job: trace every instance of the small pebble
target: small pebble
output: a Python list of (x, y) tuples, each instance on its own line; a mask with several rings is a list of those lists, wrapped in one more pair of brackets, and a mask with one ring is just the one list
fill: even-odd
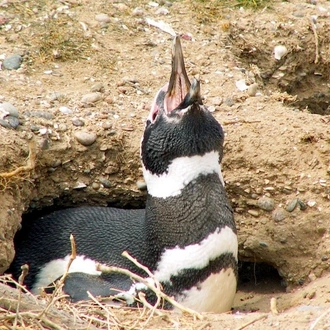
[(5, 120), (1, 119), (0, 120), (0, 125), (6, 128), (11, 128), (10, 124)]
[(78, 190), (83, 189), (87, 187), (87, 185), (81, 182), (77, 182), (73, 188), (73, 189)]
[(6, 102), (4, 102), (0, 104), (0, 108), (6, 112), (10, 115), (17, 118), (19, 117), (19, 113), (16, 107), (11, 104), (12, 103)]
[(135, 16), (143, 16), (144, 14), (144, 12), (142, 8), (141, 7), (137, 7), (132, 11), (132, 15)]
[(290, 201), (286, 207), (286, 211), (291, 212), (293, 212), (296, 207), (298, 203), (298, 199), (292, 199), (294, 200)]
[(210, 99), (210, 101), (214, 106), (218, 106), (222, 104), (222, 100), (223, 101), (221, 97), (212, 97), (214, 98)]
[(268, 197), (261, 197), (256, 203), (257, 206), (261, 209), (269, 212), (274, 210), (275, 204), (274, 200)]
[(112, 126), (111, 122), (107, 121), (102, 123), (102, 127), (106, 130), (113, 128), (112, 127)]
[(10, 116), (8, 116), (5, 118), (6, 120), (12, 128), (16, 129), (19, 125), (19, 121), (18, 118), (8, 115)]
[(310, 207), (312, 207), (316, 205), (316, 201), (312, 200), (308, 200), (310, 201), (307, 201), (307, 205)]
[(105, 188), (111, 188), (112, 186), (111, 182), (107, 179), (103, 177), (101, 177), (100, 176), (99, 181)]
[(75, 126), (80, 127), (85, 125), (85, 122), (82, 120), (78, 118), (76, 118), (72, 120), (72, 124)]
[(22, 62), (22, 58), (20, 55), (16, 54), (5, 59), (2, 64), (5, 69), (10, 70), (16, 70), (20, 68)]
[(250, 96), (255, 96), (257, 92), (258, 84), (256, 83), (254, 83), (250, 85), (249, 86), (247, 90), (247, 94)]
[(85, 146), (89, 146), (93, 144), (96, 140), (97, 137), (96, 134), (83, 131), (77, 131), (74, 135), (78, 142)]
[(101, 14), (97, 14), (95, 17), (95, 18), (98, 22), (105, 23), (109, 23), (111, 20), (111, 18), (109, 17), (110, 16), (104, 13), (99, 13)]
[(136, 183), (138, 189), (142, 191), (145, 191), (147, 189), (147, 185), (146, 185), (145, 181), (141, 180), (138, 180)]
[(307, 207), (306, 203), (299, 199), (298, 198), (298, 203), (300, 210), (304, 211), (305, 209), (306, 211)]
[(104, 92), (104, 85), (101, 83), (97, 83), (95, 84), (91, 87), (91, 91), (94, 92)]
[(255, 217), (259, 217), (259, 212), (255, 210), (248, 210), (247, 212), (251, 215)]
[(72, 114), (73, 111), (67, 107), (65, 106), (61, 106), (59, 109), (60, 112), (64, 114)]
[(100, 184), (96, 182), (94, 182), (92, 183), (92, 187), (95, 191), (96, 190), (100, 189)]
[(60, 99), (64, 97), (64, 95), (58, 92), (53, 92), (55, 93), (50, 94), (49, 98), (51, 102), (53, 102)]
[(234, 105), (235, 103), (232, 98), (228, 98), (223, 102), (230, 107)]
[(267, 243), (263, 242), (259, 242), (259, 245), (262, 247), (268, 247)]
[(277, 222), (283, 221), (288, 216), (288, 212), (282, 208), (278, 208), (273, 211), (272, 216), (273, 220)]
[(102, 99), (102, 94), (98, 92), (92, 92), (94, 93), (89, 93), (84, 95), (81, 100), (81, 102), (87, 104), (94, 103)]
[(30, 111), (32, 112), (27, 111), (23, 114), (26, 116), (31, 117), (36, 117), (43, 118), (48, 120), (52, 120), (54, 117), (54, 115), (52, 113), (44, 111)]

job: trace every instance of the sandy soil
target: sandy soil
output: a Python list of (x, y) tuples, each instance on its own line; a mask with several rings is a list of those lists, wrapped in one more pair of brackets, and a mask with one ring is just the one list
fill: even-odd
[[(146, 191), (139, 189), (143, 182), (139, 159), (139, 143), (150, 104), (156, 92), (169, 79), (171, 36), (165, 31), (146, 22), (147, 18), (157, 22), (161, 21), (183, 36), (183, 47), (189, 76), (199, 76), (205, 101), (226, 131), (225, 153), (223, 165), (227, 191), (233, 205), (239, 233), (239, 252), (242, 263), (241, 281), (234, 308), (234, 315), (206, 316), (208, 320), (191, 327), (198, 329), (219, 329), (219, 321), (222, 329), (261, 329), (326, 329), (330, 327), (329, 312), (329, 240), (330, 108), (329, 77), (330, 41), (330, 2), (270, 1), (258, 10), (241, 9), (232, 3), (189, 1), (176, 2), (82, 1), (70, 0), (62, 2), (49, 1), (1, 1), (0, 6), (0, 55), (2, 60), (13, 54), (22, 55), (23, 62), (19, 70), (0, 70), (0, 102), (9, 102), (18, 109), (20, 124), (16, 129), (0, 126), (0, 226), (3, 230), (0, 239), (0, 271), (5, 271), (13, 257), (12, 239), (19, 226), (22, 214), (26, 217), (61, 207), (79, 205), (113, 205), (123, 207), (143, 207)], [(82, 132), (94, 134), (95, 142), (88, 146), (81, 145), (76, 136)], [(280, 59), (274, 59), (274, 48), (283, 44), (288, 52)], [(276, 298), (279, 315), (270, 313), (270, 298)], [(248, 88), (240, 91), (245, 83)]]

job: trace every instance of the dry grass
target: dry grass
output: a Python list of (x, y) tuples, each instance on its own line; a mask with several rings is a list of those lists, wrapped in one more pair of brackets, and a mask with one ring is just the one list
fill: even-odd
[[(164, 324), (163, 329), (173, 326), (177, 321), (172, 319), (171, 312), (160, 309), (165, 300), (170, 303), (178, 310), (188, 315), (191, 322), (203, 318), (200, 314), (182, 306), (173, 299), (162, 292), (161, 285), (154, 277), (148, 268), (142, 265), (125, 251), (123, 255), (147, 273), (149, 280), (141, 277), (125, 269), (100, 265), (101, 272), (118, 272), (127, 275), (134, 281), (142, 283), (158, 297), (155, 305), (151, 305), (145, 298), (145, 294), (139, 291), (137, 300), (140, 308), (129, 308), (117, 302), (114, 306), (113, 297), (99, 299), (87, 292), (91, 300), (74, 304), (68, 301), (62, 290), (71, 265), (76, 256), (76, 244), (72, 234), (70, 238), (71, 246), (71, 255), (67, 265), (66, 271), (61, 278), (55, 284), (55, 288), (52, 294), (43, 294), (37, 298), (27, 291), (23, 284), (28, 271), (28, 265), (22, 265), (22, 273), (17, 282), (9, 276), (0, 276), (0, 297), (0, 324), (4, 325), (4, 329), (36, 328), (47, 329), (118, 329), (142, 329), (151, 328), (154, 322), (158, 327)], [(7, 287), (7, 284), (15, 285), (16, 289)]]

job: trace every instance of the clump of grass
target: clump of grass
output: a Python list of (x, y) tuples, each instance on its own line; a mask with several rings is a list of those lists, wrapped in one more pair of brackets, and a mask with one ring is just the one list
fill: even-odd
[(246, 8), (258, 9), (265, 6), (267, 1), (269, 0), (236, 0), (237, 2), (237, 6), (241, 7)]
[(269, 0), (238, 0), (234, 1), (224, 0), (213, 0), (209, 1), (205, 0), (194, 0), (190, 2), (192, 11), (195, 17), (201, 23), (209, 23), (216, 22), (222, 19), (226, 8), (241, 7), (246, 8), (259, 9), (264, 7)]
[(57, 18), (48, 18), (40, 24), (34, 26), (33, 33), (30, 42), (34, 47), (30, 53), (30, 62), (41, 62), (43, 63), (56, 60), (61, 61), (75, 60), (79, 58), (90, 56), (92, 50), (89, 39), (84, 36), (84, 32), (81, 26), (67, 15), (64, 15)]
[(218, 0), (213, 0), (209, 1), (205, 0), (194, 0), (190, 2), (190, 3), (192, 11), (193, 12), (195, 17), (199, 22), (200, 23), (204, 24), (205, 23), (211, 23), (217, 21), (222, 18), (223, 14), (223, 9), (225, 5), (224, 1)]

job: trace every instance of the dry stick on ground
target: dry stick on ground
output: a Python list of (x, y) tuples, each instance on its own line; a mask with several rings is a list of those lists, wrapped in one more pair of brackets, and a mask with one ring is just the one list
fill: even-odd
[(64, 295), (58, 296), (59, 292), (61, 292), (63, 286), (66, 278), (67, 278), (69, 271), (70, 267), (72, 263), (76, 257), (76, 246), (74, 238), (72, 234), (70, 234), (71, 249), (71, 253), (70, 258), (67, 264), (67, 266), (65, 272), (60, 279), (56, 284), (56, 287), (52, 295), (52, 298), (46, 307), (39, 315), (40, 318), (45, 314), (47, 313), (49, 309), (56, 301), (61, 299), (67, 295)]
[(312, 16), (311, 19), (311, 27), (314, 34), (315, 42), (315, 59), (314, 63), (317, 64), (319, 60), (319, 44), (317, 30), (316, 22), (316, 18)]
[[(13, 327), (16, 328), (19, 315), (20, 304), (22, 295), (22, 288), (24, 281), (25, 278), (28, 273), (29, 269), (29, 265), (25, 264), (21, 266), (21, 270), (22, 270), (21, 274), (18, 279), (18, 282), (19, 286), (17, 286), (18, 291), (19, 289), (18, 296), (18, 300), (16, 308), (16, 316), (14, 322)], [(24, 327), (24, 324), (23, 325)]]
[[(316, 326), (322, 318), (323, 318), (328, 314), (330, 314), (330, 309), (328, 309), (323, 313), (313, 322), (309, 328), (309, 330), (314, 330)], [(324, 329), (327, 329), (327, 327), (324, 327)]]
[(267, 317), (269, 315), (262, 315), (250, 321), (235, 329), (236, 330), (241, 330), (258, 321)]
[(36, 145), (34, 141), (33, 141), (29, 143), (29, 153), (27, 161), (27, 164), (23, 166), (21, 166), (10, 172), (6, 172), (0, 173), (0, 177), (7, 179), (17, 175), (25, 171), (29, 171), (35, 168), (36, 156)]
[[(103, 305), (88, 291), (87, 290), (87, 295), (102, 309), (106, 312), (107, 316), (108, 324), (108, 329), (110, 330), (110, 325), (115, 326), (118, 328), (120, 328), (119, 325), (119, 321), (114, 314), (111, 313), (110, 310)], [(110, 324), (109, 316), (110, 318), (110, 315), (113, 321), (113, 324)]]
[(184, 307), (172, 298), (167, 295), (160, 290), (161, 286), (159, 282), (155, 278), (151, 271), (146, 267), (139, 263), (136, 259), (131, 256), (125, 251), (121, 254), (127, 258), (131, 261), (137, 266), (146, 272), (153, 281), (152, 282), (147, 279), (135, 274), (128, 270), (119, 267), (102, 265), (103, 264), (98, 264), (97, 269), (103, 272), (115, 272), (123, 274), (145, 285), (149, 289), (155, 293), (157, 297), (165, 300), (175, 307), (184, 312), (190, 314), (194, 317), (199, 319), (203, 319), (203, 316), (199, 313), (189, 308)]

